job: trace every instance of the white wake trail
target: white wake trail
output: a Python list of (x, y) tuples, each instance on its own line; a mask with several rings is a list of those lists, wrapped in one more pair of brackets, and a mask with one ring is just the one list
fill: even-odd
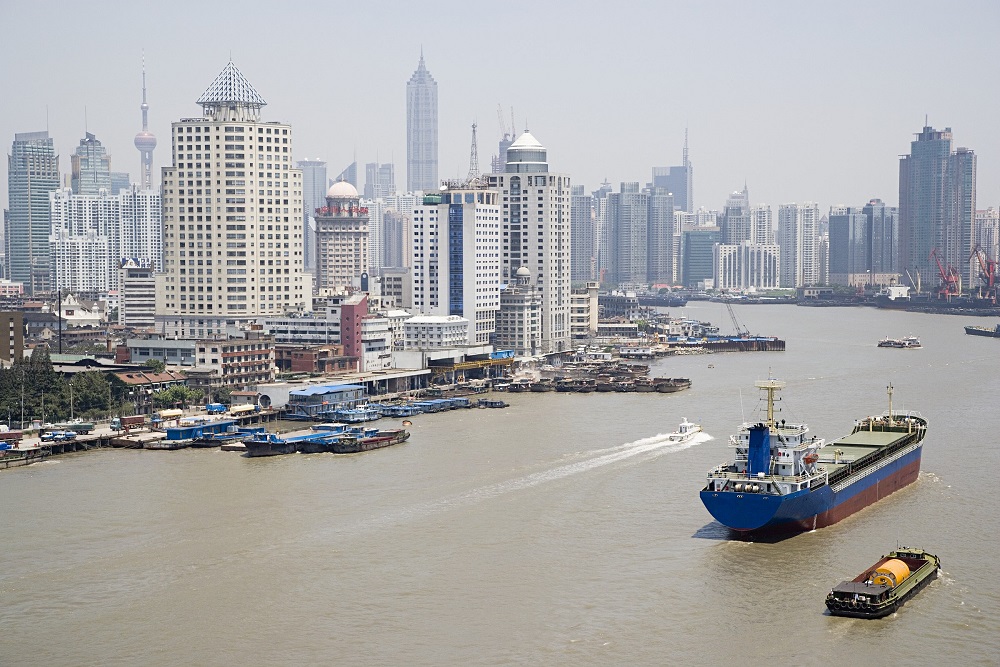
[(584, 455), (590, 458), (533, 473), (517, 478), (488, 485), (434, 501), (416, 505), (382, 516), (366, 525), (370, 527), (391, 524), (496, 498), (505, 495), (615, 464), (638, 456), (647, 455), (651, 458), (682, 451), (712, 439), (710, 435), (699, 433), (686, 443), (669, 443), (667, 434), (661, 434), (610, 448), (596, 450)]

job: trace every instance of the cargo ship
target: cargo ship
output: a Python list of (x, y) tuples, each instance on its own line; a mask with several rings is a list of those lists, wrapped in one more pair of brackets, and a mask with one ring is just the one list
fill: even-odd
[(966, 334), (979, 336), (994, 337), (1000, 338), (1000, 323), (994, 327), (976, 326), (972, 325), (964, 327)]
[(850, 581), (843, 581), (833, 588), (824, 602), (832, 615), (871, 619), (881, 618), (895, 612), (907, 600), (936, 578), (940, 565), (940, 558), (921, 549), (900, 548), (884, 556), (871, 567)]
[(775, 378), (755, 383), (766, 394), (767, 420), (756, 424), (744, 423), (730, 439), (730, 445), (735, 451), (735, 459), (711, 470), (700, 496), (711, 515), (724, 526), (741, 533), (787, 533), (811, 530), (828, 526), (876, 502), (917, 479), (927, 422), (916, 412), (894, 412), (892, 408), (892, 385), (888, 385), (889, 407), (888, 412), (859, 420), (850, 434), (829, 443), (810, 435), (807, 425), (774, 420), (775, 394), (786, 385)]

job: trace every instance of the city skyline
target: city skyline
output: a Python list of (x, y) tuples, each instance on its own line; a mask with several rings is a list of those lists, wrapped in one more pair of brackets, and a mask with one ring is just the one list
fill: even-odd
[[(860, 206), (873, 197), (898, 205), (898, 159), (924, 124), (953, 128), (956, 146), (973, 148), (979, 157), (979, 208), (1000, 205), (1000, 162), (991, 147), (1000, 145), (1000, 130), (990, 116), (995, 103), (989, 76), (1000, 50), (990, 35), (1000, 10), (990, 3), (884, 3), (823, 8), (777, 3), (749, 6), (728, 2), (708, 10), (695, 5), (634, 8), (645, 20), (620, 27), (592, 19), (600, 4), (580, 4), (570, 13), (553, 6), (533, 8), (530, 33), (544, 40), (551, 59), (531, 66), (487, 67), (469, 53), (469, 40), (429, 40), (428, 33), (412, 30), (412, 9), (403, 3), (379, 16), (379, 59), (363, 58), (371, 39), (363, 30), (347, 34), (336, 46), (297, 44), (297, 58), (281, 63), (262, 51), (217, 39), (225, 19), (235, 35), (266, 27), (290, 27), (308, 16), (320, 21), (334, 13), (327, 6), (306, 3), (278, 17), (259, 11), (231, 17), (222, 7), (200, 6), (198, 25), (187, 25), (177, 7), (122, 7), (105, 21), (106, 38), (72, 53), (78, 68), (62, 68), (78, 28), (91, 14), (74, 5), (45, 18), (53, 55), (36, 53), (26, 62), (28, 32), (16, 33), (0, 45), (0, 58), (23, 65), (0, 71), (0, 88), (18, 99), (0, 109), (0, 131), (6, 136), (49, 129), (64, 171), (79, 138), (92, 131), (108, 147), (114, 169), (140, 179), (133, 141), (139, 126), (144, 52), (151, 134), (166, 137), (172, 121), (191, 115), (190, 103), (220, 62), (232, 57), (270, 102), (273, 115), (297, 128), (297, 160), (320, 157), (335, 171), (356, 159), (363, 164), (391, 154), (398, 174), (405, 169), (406, 116), (404, 87), (422, 50), (439, 88), (439, 178), (463, 178), (468, 171), (470, 121), (478, 121), (480, 165), (487, 165), (501, 134), (497, 105), (508, 124), (512, 107), (516, 134), (528, 129), (559, 158), (552, 167), (592, 191), (604, 180), (650, 182), (652, 168), (681, 164), (685, 129), (689, 131), (695, 205), (721, 209), (728, 195), (749, 183), (753, 204), (817, 201), (824, 210), (833, 205)], [(449, 29), (477, 34), (477, 44), (501, 43), (512, 25), (454, 3), (438, 3), (436, 13), (449, 20)], [(327, 69), (316, 61), (356, 69), (351, 85), (364, 85), (365, 94), (346, 104), (342, 85), (325, 85)], [(363, 26), (377, 17), (365, 7), (337, 7), (338, 21)], [(12, 24), (41, 22), (43, 10), (29, 4), (8, 7)], [(177, 51), (176, 39), (196, 40), (209, 34), (219, 53)], [(936, 59), (913, 58), (914, 47), (934, 39)], [(154, 40), (130, 27), (151, 22), (161, 27)], [(162, 150), (154, 156), (154, 181), (170, 157)], [(630, 98), (599, 93), (611, 81)], [(512, 45), (529, 48), (534, 38), (515, 34)], [(99, 86), (77, 72), (102, 72)], [(658, 27), (668, 23), (676, 27), (664, 41)], [(650, 79), (649, 66), (663, 62), (663, 72)], [(885, 27), (871, 40), (872, 26)]]

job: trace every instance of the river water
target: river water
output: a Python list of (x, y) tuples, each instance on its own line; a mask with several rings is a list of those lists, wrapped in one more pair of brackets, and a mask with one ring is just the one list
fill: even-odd
[[(996, 664), (1000, 661), (1000, 585), (993, 569), (998, 540), (1000, 340), (965, 336), (963, 324), (995, 324), (991, 320), (863, 309), (738, 306), (735, 312), (751, 331), (786, 338), (787, 352), (687, 356), (657, 360), (653, 375), (691, 377), (692, 389), (674, 394), (513, 394), (506, 410), (472, 410), (414, 417), (408, 443), (360, 455), (298, 455), (252, 459), (221, 451), (92, 450), (0, 473), (0, 665), (441, 665)], [(846, 434), (856, 418), (886, 409), (886, 384), (895, 386), (894, 408), (919, 410), (930, 422), (917, 483), (831, 527), (773, 542), (732, 541), (697, 499), (706, 470), (728, 458), (727, 437), (759, 404), (753, 382), (770, 374), (786, 381), (778, 417), (808, 422), (814, 435), (831, 438)], [(890, 618), (876, 622), (825, 615), (824, 596), (840, 579), (851, 578), (897, 544), (923, 547), (943, 558), (942, 576)], [(683, 448), (666, 445), (663, 438), (685, 417), (702, 425), (711, 438)], [(727, 313), (718, 303), (697, 303), (673, 312), (731, 327)], [(877, 349), (880, 337), (918, 334), (925, 347), (917, 350)]]

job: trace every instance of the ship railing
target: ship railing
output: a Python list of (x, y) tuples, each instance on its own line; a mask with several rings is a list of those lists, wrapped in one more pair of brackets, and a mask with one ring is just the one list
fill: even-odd
[(711, 470), (708, 477), (738, 480), (744, 481), (749, 480), (771, 481), (775, 482), (798, 483), (815, 479), (824, 479), (825, 473), (820, 472), (811, 474), (793, 475), (767, 475), (762, 478), (751, 476), (747, 473), (727, 470), (728, 466), (723, 465)]

